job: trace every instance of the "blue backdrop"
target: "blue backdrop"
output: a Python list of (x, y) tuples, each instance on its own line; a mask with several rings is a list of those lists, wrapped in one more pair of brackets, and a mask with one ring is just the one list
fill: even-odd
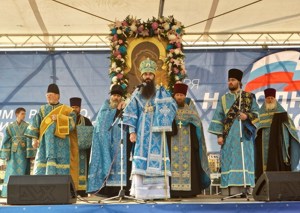
[[(27, 112), (26, 120), (29, 121), (37, 111), (40, 105), (46, 103), (45, 94), (49, 83), (58, 83), (60, 90), (62, 103), (69, 104), (69, 98), (75, 96), (82, 97), (82, 114), (94, 120), (97, 112), (104, 101), (108, 96), (110, 81), (108, 75), (109, 59), (110, 51), (90, 51), (88, 52), (57, 52), (53, 53), (45, 52), (0, 52), (0, 134), (3, 134), (8, 123), (15, 120), (14, 109), (21, 106), (26, 108)], [(185, 81), (189, 86), (189, 91), (188, 96), (192, 97), (196, 103), (203, 122), (208, 149), (210, 151), (218, 151), (219, 148), (216, 141), (216, 137), (207, 133), (207, 128), (211, 119), (219, 97), (228, 91), (227, 84), (227, 70), (234, 67), (245, 71), (244, 73), (243, 84), (247, 86), (248, 79), (255, 80), (258, 74), (254, 68), (266, 69), (268, 73), (272, 73), (267, 64), (263, 68), (259, 65), (253, 66), (256, 62), (266, 57), (286, 50), (241, 49), (225, 50), (186, 50), (186, 65), (188, 77)], [(260, 105), (262, 102), (263, 95), (262, 90), (270, 85), (278, 90), (278, 98), (293, 118), (297, 128), (299, 129), (300, 112), (299, 108), (300, 94), (298, 94), (298, 87), (288, 91), (283, 90), (286, 82), (279, 82), (279, 83), (268, 85), (263, 84), (252, 90), (257, 96)], [(280, 70), (286, 72), (297, 73), (297, 63), (299, 59), (294, 60), (295, 66), (286, 68), (282, 63)], [(293, 49), (292, 53), (299, 53), (299, 49)], [(262, 77), (266, 74), (262, 72)]]

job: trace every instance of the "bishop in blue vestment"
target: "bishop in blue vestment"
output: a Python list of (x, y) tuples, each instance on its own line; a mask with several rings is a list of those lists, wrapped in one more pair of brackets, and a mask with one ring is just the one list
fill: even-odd
[(155, 72), (157, 68), (156, 63), (148, 58), (142, 61), (139, 68), (142, 79), (146, 86), (141, 89), (141, 91), (135, 90), (128, 105), (125, 109), (124, 114), (124, 125), (128, 127), (130, 135), (130, 141), (135, 143), (132, 164), (132, 180), (131, 195), (135, 196), (138, 199), (160, 199), (170, 197), (168, 180), (171, 175), (169, 158), (165, 131), (171, 131), (172, 127), (172, 122), (176, 114), (176, 103), (168, 92), (161, 86), (158, 88), (155, 87)]

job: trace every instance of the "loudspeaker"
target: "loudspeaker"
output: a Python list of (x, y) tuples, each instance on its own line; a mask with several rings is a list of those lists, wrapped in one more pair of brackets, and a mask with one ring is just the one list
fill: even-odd
[(277, 171), (275, 172), (267, 171), (262, 174), (259, 178), (253, 191), (253, 198), (258, 201), (300, 201), (300, 172), (287, 172), (283, 171), (281, 172)]
[(75, 203), (77, 197), (75, 188), (72, 179), (70, 175), (25, 175), (23, 176), (10, 176), (8, 183), (8, 189), (7, 203), (11, 205), (14, 204), (20, 205), (27, 204), (33, 205), (34, 204), (68, 204)]

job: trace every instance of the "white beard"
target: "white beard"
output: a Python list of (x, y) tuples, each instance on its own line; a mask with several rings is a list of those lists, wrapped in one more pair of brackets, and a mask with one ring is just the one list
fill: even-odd
[(110, 101), (110, 107), (113, 109), (117, 108), (118, 105), (120, 103), (115, 101)]
[(276, 101), (272, 103), (265, 103), (265, 107), (267, 111), (274, 110), (277, 106), (277, 102)]

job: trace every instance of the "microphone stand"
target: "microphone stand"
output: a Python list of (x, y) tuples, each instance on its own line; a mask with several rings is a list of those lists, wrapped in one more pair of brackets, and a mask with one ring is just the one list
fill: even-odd
[[(125, 191), (123, 186), (123, 182), (124, 166), (123, 168), (124, 162), (124, 156), (123, 149), (124, 151), (124, 146), (123, 123), (123, 113), (127, 107), (128, 105), (122, 110), (121, 110), (119, 114), (115, 120), (109, 128), (108, 131), (110, 131), (115, 124), (120, 120), (120, 129), (121, 133), (120, 146), (120, 187), (119, 194), (116, 196), (115, 196), (101, 200), (101, 202), (103, 202), (110, 201), (115, 199), (119, 199), (118, 202), (121, 202), (123, 198), (130, 199), (141, 202), (145, 202), (143, 200), (134, 198), (135, 197), (125, 195)], [(136, 88), (132, 95), (131, 100), (134, 98), (139, 90), (139, 88)]]
[[(248, 196), (246, 182), (246, 174), (245, 167), (244, 150), (243, 134), (242, 131), (242, 122), (240, 118), (239, 119), (239, 124), (240, 142), (242, 158), (242, 162), (243, 176), (243, 188), (244, 186), (243, 192), (223, 198), (220, 200), (225, 200), (227, 199), (236, 197), (241, 196), (246, 198), (248, 202), (250, 200)], [(242, 90), (240, 87), (239, 104), (239, 112), (241, 112), (241, 100)]]

